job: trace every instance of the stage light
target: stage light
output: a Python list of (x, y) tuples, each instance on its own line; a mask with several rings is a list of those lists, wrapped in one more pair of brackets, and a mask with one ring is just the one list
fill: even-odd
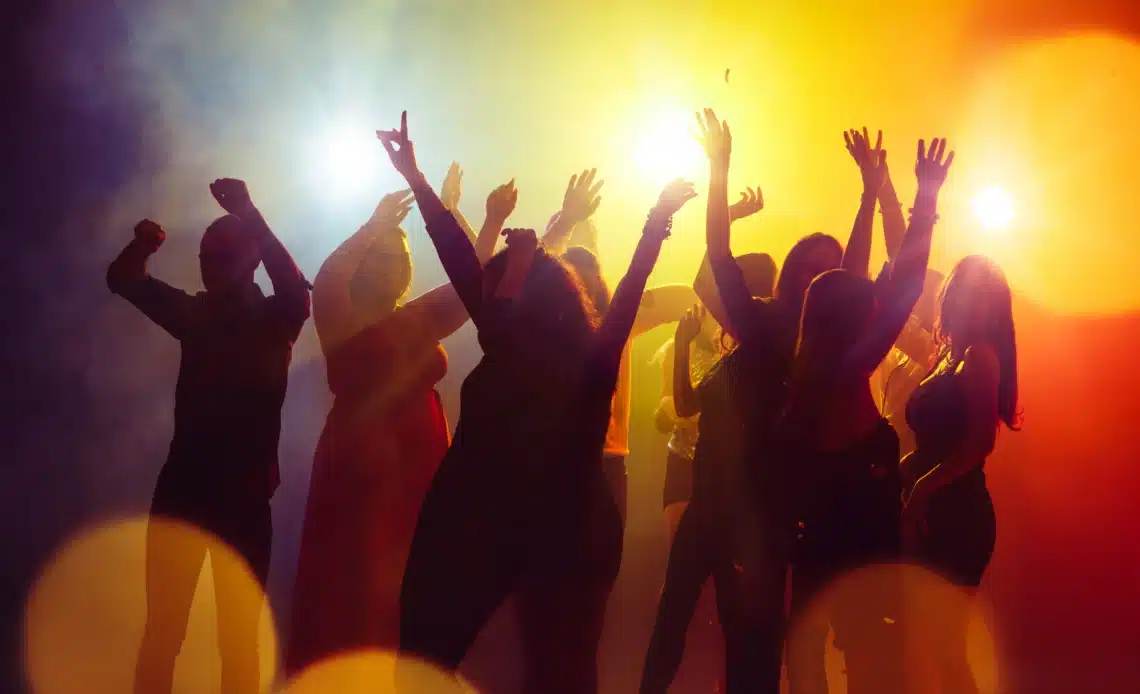
[(691, 179), (705, 168), (704, 155), (699, 144), (692, 138), (693, 115), (680, 113), (672, 117), (663, 117), (644, 128), (633, 153), (635, 163), (642, 174), (650, 178), (656, 184), (661, 185), (678, 178)]
[(385, 156), (380, 144), (375, 137), (375, 128), (370, 129), (354, 124), (338, 124), (329, 127), (314, 141), (312, 169), (315, 179), (314, 184), (331, 197), (338, 199), (354, 198), (366, 193), (375, 193), (378, 189)]
[(1007, 191), (999, 187), (990, 186), (981, 190), (974, 196), (972, 206), (976, 216), (984, 228), (992, 230), (1002, 230), (1008, 228), (1014, 219), (1015, 213), (1013, 200)]

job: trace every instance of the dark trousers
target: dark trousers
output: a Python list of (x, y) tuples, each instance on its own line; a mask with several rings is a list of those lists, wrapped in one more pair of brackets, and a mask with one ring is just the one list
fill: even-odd
[(693, 501), (681, 518), (670, 554), (666, 577), (640, 688), (642, 694), (664, 694), (673, 680), (682, 660), (687, 632), (703, 586), (710, 577), (714, 580), (719, 620), (724, 634), (725, 652), (725, 681), (727, 694), (774, 694), (779, 691), (781, 660), (786, 563), (773, 556), (763, 558), (749, 557), (740, 551), (735, 540), (739, 528), (732, 529), (715, 511)]
[(205, 558), (210, 556), (214, 582), (219, 646), (222, 664), (221, 685), (223, 694), (254, 694), (259, 691), (258, 627), (265, 602), (264, 588), (268, 574), (272, 534), (271, 510), (268, 497), (200, 487), (182, 471), (169, 465), (160, 474), (152, 504), (146, 544), (146, 620), (136, 673), (135, 694), (170, 694), (175, 661), (181, 649), (198, 580)]
[[(507, 596), (517, 595), (524, 642), (524, 690), (530, 694), (591, 694), (597, 690), (596, 658), (607, 598), (617, 575), (621, 557), (622, 523), (610, 486), (599, 466), (587, 472), (553, 478), (533, 467), (515, 476), (466, 465), (449, 465), (446, 459), (424, 502), (405, 573), (401, 595), (401, 651), (455, 671), (480, 631)], [(397, 686), (415, 687), (413, 681), (404, 682), (397, 671)], [(509, 487), (491, 482), (513, 479)]]

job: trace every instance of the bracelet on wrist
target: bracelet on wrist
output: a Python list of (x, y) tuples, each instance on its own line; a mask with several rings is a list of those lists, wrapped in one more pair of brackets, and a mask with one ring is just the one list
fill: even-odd
[(672, 216), (663, 218), (654, 210), (649, 213), (643, 232), (648, 232), (650, 228), (656, 225), (661, 225), (663, 236), (668, 238), (671, 234), (673, 220)]

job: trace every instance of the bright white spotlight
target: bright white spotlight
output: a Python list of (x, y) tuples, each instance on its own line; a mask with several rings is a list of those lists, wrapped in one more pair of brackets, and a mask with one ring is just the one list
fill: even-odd
[(994, 186), (989, 186), (978, 192), (973, 199), (973, 209), (979, 221), (986, 229), (999, 230), (1008, 228), (1012, 222), (1015, 215), (1013, 199), (1005, 189)]
[(703, 170), (704, 154), (691, 134), (692, 116), (688, 114), (679, 114), (674, 117), (664, 117), (650, 123), (643, 129), (633, 154), (634, 161), (643, 174), (651, 178), (658, 184), (663, 184), (678, 178), (690, 179)]
[(313, 156), (314, 160), (310, 163), (315, 179), (314, 183), (331, 196), (341, 199), (356, 197), (366, 192), (376, 192), (381, 172), (381, 160), (384, 156), (380, 143), (376, 140), (375, 130), (352, 124), (341, 124), (326, 129), (322, 135), (315, 140)]

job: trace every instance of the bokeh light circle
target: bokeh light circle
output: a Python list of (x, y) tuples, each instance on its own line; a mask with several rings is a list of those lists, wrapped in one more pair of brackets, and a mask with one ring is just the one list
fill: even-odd
[[(132, 692), (146, 613), (145, 550), (149, 519), (142, 517), (106, 524), (75, 535), (48, 563), (31, 592), (25, 608), (24, 637), (25, 668), (34, 694), (123, 694)], [(206, 546), (210, 557), (203, 564), (181, 651), (174, 668), (174, 694), (197, 694), (219, 690), (221, 670), (214, 603), (214, 572), (222, 570), (241, 605), (260, 609), (258, 648), (262, 691), (266, 691), (274, 679), (277, 663), (277, 638), (264, 593), (243, 560), (220, 540), (187, 524), (155, 519), (150, 530), (165, 547), (187, 552)]]
[[(373, 694), (462, 694), (476, 694), (477, 690), (460, 676), (450, 674), (431, 664), (408, 657), (400, 657), (391, 652), (373, 649), (357, 651), (331, 658), (309, 667), (287, 684), (281, 694), (354, 694), (358, 692)], [(400, 689), (395, 688), (398, 667)]]
[[(988, 255), (1002, 266), (1015, 289), (1046, 308), (1064, 314), (1118, 314), (1140, 308), (1140, 285), (1133, 281), (1140, 250), (1135, 238), (1135, 163), (1140, 150), (1140, 47), (1124, 38), (1104, 34), (1084, 34), (1028, 42), (1000, 56), (983, 70), (962, 135), (955, 144), (959, 154), (954, 179), (999, 187), (1017, 204), (1010, 234), (995, 235), (978, 223), (972, 214), (954, 215), (955, 228), (946, 233), (952, 258), (976, 252)], [(967, 208), (977, 187), (961, 188), (962, 198), (948, 203)]]
[(896, 662), (901, 656), (908, 690), (918, 693), (937, 691), (936, 671), (931, 651), (946, 635), (938, 629), (955, 620), (965, 620), (967, 627), (964, 635), (967, 663), (979, 690), (984, 694), (996, 690), (997, 662), (995, 644), (978, 600), (933, 572), (917, 566), (884, 564), (868, 566), (846, 574), (829, 584), (791, 623), (787, 639), (786, 656), (789, 670), (799, 667), (801, 671), (824, 666), (829, 692), (846, 692), (845, 657), (835, 640), (842, 637), (833, 630), (836, 615), (853, 610), (866, 613), (869, 606), (894, 604), (901, 622), (889, 617), (883, 619), (884, 624), (900, 628), (894, 635), (899, 640), (880, 643), (860, 642), (863, 653), (887, 663)]

